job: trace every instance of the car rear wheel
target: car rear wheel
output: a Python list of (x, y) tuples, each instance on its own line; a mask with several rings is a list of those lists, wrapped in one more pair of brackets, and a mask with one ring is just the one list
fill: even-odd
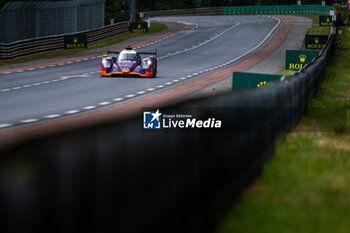
[(157, 74), (157, 60), (155, 60), (155, 66), (153, 72), (153, 78), (155, 78)]

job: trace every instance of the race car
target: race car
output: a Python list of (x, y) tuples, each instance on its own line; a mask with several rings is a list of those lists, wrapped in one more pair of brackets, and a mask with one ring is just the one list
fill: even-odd
[(120, 52), (112, 51), (107, 51), (107, 55), (103, 55), (101, 62), (100, 73), (101, 77), (121, 76), (130, 77), (156, 77), (157, 73), (157, 51), (153, 52), (136, 52), (130, 45), (125, 49)]

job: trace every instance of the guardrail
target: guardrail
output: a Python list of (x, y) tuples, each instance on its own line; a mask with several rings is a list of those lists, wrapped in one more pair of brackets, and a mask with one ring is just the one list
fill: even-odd
[(202, 16), (209, 15), (223, 15), (223, 8), (221, 7), (214, 7), (210, 8), (198, 8), (184, 9), (172, 10), (158, 11), (146, 12), (144, 13), (150, 17), (170, 16), (191, 16), (204, 15)]
[[(0, 59), (11, 59), (34, 54), (56, 50), (64, 48), (64, 35), (53, 36), (43, 37), (25, 40), (8, 43), (0, 43)], [(118, 35), (120, 35), (128, 32), (128, 22), (122, 22), (116, 24), (103, 27), (91, 30), (73, 33), (67, 34), (65, 35), (71, 35), (83, 33), (87, 34), (87, 40), (88, 44), (92, 43)]]
[(0, 167), (0, 196), (1, 232), (36, 232), (40, 230), (51, 232), (140, 232), (148, 231), (157, 232), (211, 232), (215, 227), (216, 221), (234, 198), (259, 174), (265, 161), (272, 156), (276, 138), (282, 133), (287, 132), (297, 123), (304, 113), (310, 98), (317, 89), (325, 74), (325, 67), (333, 49), (334, 35), (332, 35), (321, 55), (299, 73), (287, 78), (282, 83), (272, 84), (267, 88), (247, 90), (161, 108), (162, 112), (184, 113), (184, 109), (200, 119), (211, 117), (222, 120), (223, 127), (222, 131), (211, 130), (163, 131), (142, 131), (142, 118), (138, 117), (123, 121), (36, 139), (13, 147), (1, 148)]
[(335, 10), (332, 6), (312, 5), (282, 5), (276, 6), (242, 6), (224, 7), (202, 8), (183, 9), (175, 10), (144, 12), (151, 17), (168, 16), (203, 15), (248, 15), (252, 14), (257, 15), (278, 14), (283, 15), (294, 14), (298, 14), (302, 15), (307, 14), (320, 15), (322, 14), (329, 15), (331, 10)]
[(252, 6), (230, 7), (223, 7), (224, 15), (244, 15), (248, 14), (261, 15), (269, 15), (273, 14), (282, 15), (294, 14), (301, 15), (323, 15), (321, 14), (329, 15), (331, 11), (335, 11), (334, 7), (329, 6), (315, 5), (282, 5), (270, 6), (266, 5), (264, 6)]

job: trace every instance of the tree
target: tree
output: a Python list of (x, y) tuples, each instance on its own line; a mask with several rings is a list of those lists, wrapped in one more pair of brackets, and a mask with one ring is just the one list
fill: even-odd
[(106, 0), (105, 3), (105, 25), (108, 25), (110, 21), (110, 19), (114, 19), (115, 21), (115, 22), (124, 20), (122, 12), (122, 6), (125, 5), (125, 1), (123, 0)]

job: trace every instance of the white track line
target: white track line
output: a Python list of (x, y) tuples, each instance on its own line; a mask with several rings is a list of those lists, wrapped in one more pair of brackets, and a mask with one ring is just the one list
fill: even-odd
[(19, 122), (24, 123), (30, 123), (40, 121), (37, 119), (24, 119), (26, 120), (22, 120)]
[(48, 115), (44, 117), (50, 119), (59, 117), (62, 115), (56, 114), (51, 114), (53, 115)]

